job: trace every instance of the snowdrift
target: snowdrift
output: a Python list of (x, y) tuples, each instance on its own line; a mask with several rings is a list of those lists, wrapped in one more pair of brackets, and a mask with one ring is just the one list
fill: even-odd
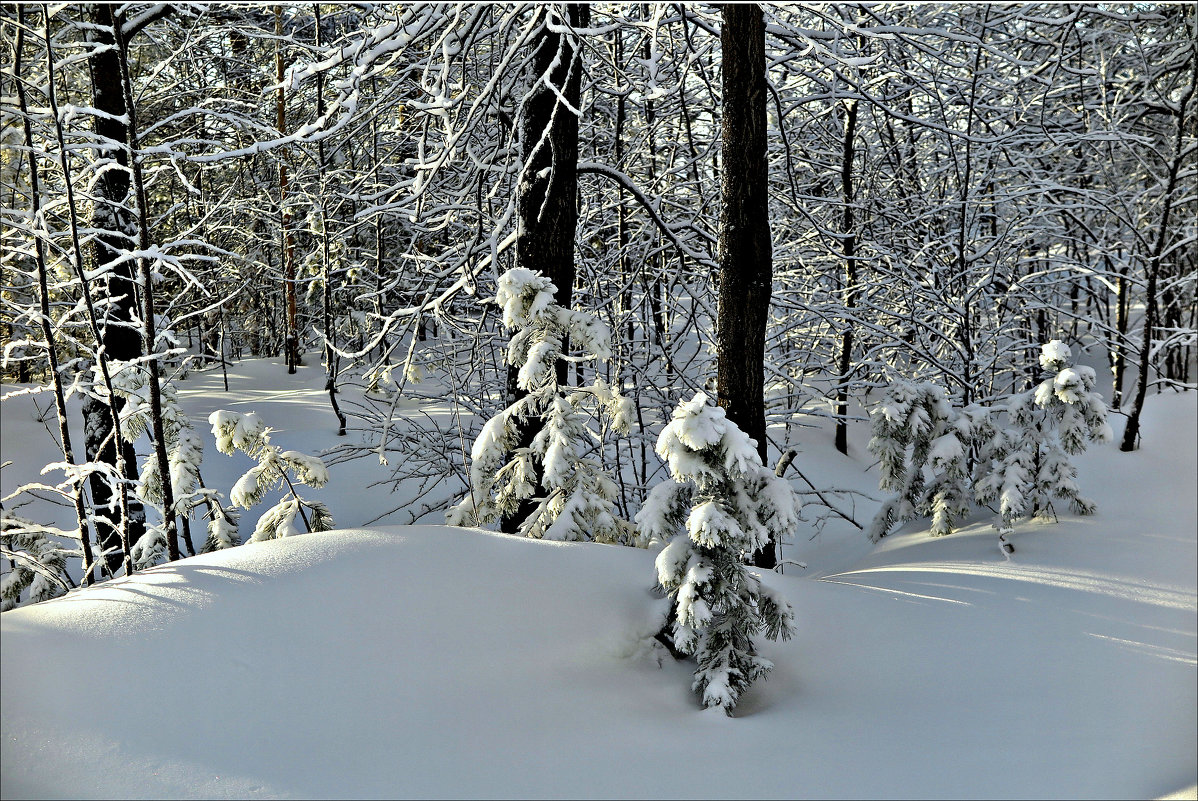
[[(1145, 450), (1123, 455), (1110, 445), (1077, 458), (1084, 490), (1099, 502), (1098, 515), (1017, 526), (1014, 559), (1002, 559), (990, 521), (981, 517), (946, 539), (910, 524), (872, 549), (858, 531), (846, 539), (800, 531), (785, 553), (812, 566), (763, 577), (795, 606), (799, 634), (790, 643), (762, 643), (777, 668), (745, 694), (731, 720), (718, 710), (702, 711), (690, 687), (692, 668), (650, 645), (665, 605), (651, 593), (653, 552), (592, 544), (556, 544), (445, 526), (358, 528), (270, 541), (180, 561), (0, 616), (0, 794), (5, 798), (60, 797), (324, 798), (411, 797), (911, 798), (1194, 797), (1198, 763), (1198, 570), (1195, 429), (1198, 395), (1153, 397), (1147, 409)], [(387, 501), (364, 493), (365, 481), (346, 464), (323, 494), (343, 520)], [(814, 441), (801, 458), (828, 474), (852, 467)], [(298, 404), (299, 418), (328, 410)]]
[(763, 648), (778, 665), (769, 679), (746, 694), (735, 718), (700, 709), (689, 687), (689, 669), (645, 645), (662, 607), (648, 590), (652, 553), (613, 546), (549, 543), (439, 525), (339, 531), (271, 541), (182, 561), (3, 615), (3, 795), (13, 797), (1147, 797), (1187, 787), (1195, 774), (1195, 586), (1066, 566), (1062, 554), (1118, 563), (1138, 550), (1140, 566), (1150, 562), (1153, 537), (1193, 564), (1194, 535), (1147, 526), (1103, 545), (1093, 520), (1082, 519), (1025, 533), (1015, 562), (1003, 563), (987, 529), (935, 541), (915, 534), (887, 539), (860, 568), (826, 577), (766, 576), (795, 604), (801, 629), (797, 640)]

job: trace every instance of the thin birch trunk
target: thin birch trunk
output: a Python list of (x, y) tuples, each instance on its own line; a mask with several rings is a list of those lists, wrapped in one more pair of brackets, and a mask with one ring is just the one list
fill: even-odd
[[(50, 307), (44, 241), (36, 230), (41, 214), (41, 191), (34, 144), (21, 67), (24, 44), (24, 6), (19, 6), (17, 31), (14, 46), (13, 76), (25, 135), (30, 182), (30, 221), (35, 247), (37, 268), (41, 327), (46, 344), (55, 401), (61, 449), (65, 463), (73, 468), (76, 464), (70, 436), (65, 396), (56, 349)], [(71, 480), (72, 490), (72, 501), (77, 521), (79, 538), (83, 554), (83, 586), (89, 586), (94, 580), (92, 574), (94, 561), (85, 506), (82, 478)], [(47, 50), (49, 50), (49, 32), (47, 27)]]

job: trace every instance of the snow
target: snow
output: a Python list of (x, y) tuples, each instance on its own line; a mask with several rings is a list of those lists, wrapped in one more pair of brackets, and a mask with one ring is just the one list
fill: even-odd
[(208, 418), (216, 443), (217, 450), (231, 456), (235, 448), (248, 451), (252, 450), (260, 440), (266, 429), (265, 423), (257, 414), (251, 413), (243, 415), (218, 408), (210, 414)]
[(512, 268), (498, 278), (496, 300), (503, 312), (503, 323), (509, 329), (521, 329), (528, 326), (553, 304), (557, 288), (549, 279), (531, 270), (524, 268)]
[(247, 509), (251, 508), (256, 502), (255, 496), (259, 493), (260, 480), (263, 473), (269, 470), (270, 464), (260, 464), (248, 470), (234, 485), (230, 491), (229, 498), (232, 504)]
[(320, 458), (312, 456), (293, 450), (288, 450), (279, 454), (279, 458), (294, 470), (299, 480), (307, 485), (318, 487), (328, 483), (330, 477), (327, 468)]
[[(925, 523), (911, 522), (875, 546), (856, 528), (814, 534), (802, 524), (783, 555), (810, 563), (809, 570), (762, 575), (762, 583), (794, 606), (798, 634), (788, 642), (760, 642), (774, 670), (742, 696), (734, 717), (701, 709), (691, 687), (694, 664), (676, 662), (651, 642), (666, 606), (649, 588), (670, 551), (532, 540), (449, 526), (361, 527), (397, 500), (367, 485), (378, 460), (331, 465), (329, 485), (313, 492), (348, 529), (253, 543), (173, 563), (0, 615), (0, 773), (3, 797), (246, 798), (496, 797), (827, 798), (831, 797), (1195, 797), (1198, 782), (1197, 395), (1169, 393), (1147, 399), (1144, 449), (1126, 455), (1107, 445), (1076, 456), (1080, 485), (1100, 503), (1096, 515), (1016, 524), (1010, 561), (997, 552), (989, 514), (976, 515), (949, 537), (931, 537)], [(220, 408), (259, 412), (279, 446), (311, 455), (338, 442), (319, 366), (286, 377), (279, 362), (247, 361), (231, 368), (228, 396), (217, 373), (197, 373), (177, 386), (192, 420)], [(32, 475), (54, 455), (28, 394), (3, 404), (3, 453)], [(834, 485), (876, 489), (877, 471), (831, 450), (830, 429), (806, 428), (798, 465)], [(208, 485), (225, 491), (250, 463), (239, 455), (206, 460)], [(863, 452), (867, 426), (855, 426), (850, 452)], [(0, 473), (4, 495), (13, 489), (15, 466)]]
[(719, 504), (714, 501), (708, 501), (697, 506), (691, 511), (687, 522), (688, 534), (694, 542), (701, 546), (715, 548), (730, 542), (738, 542), (743, 538), (743, 534), (735, 520), (722, 510)]
[(928, 461), (937, 468), (941, 468), (963, 457), (965, 451), (955, 432), (950, 432), (933, 440), (928, 456)]
[(1042, 346), (1039, 359), (1041, 367), (1046, 370), (1055, 370), (1069, 362), (1072, 354), (1070, 348), (1060, 340), (1054, 339)]
[(1058, 373), (1053, 382), (1054, 391), (1057, 397), (1063, 402), (1069, 404), (1075, 403), (1083, 397), (1085, 392), (1081, 375), (1075, 369), (1067, 368)]

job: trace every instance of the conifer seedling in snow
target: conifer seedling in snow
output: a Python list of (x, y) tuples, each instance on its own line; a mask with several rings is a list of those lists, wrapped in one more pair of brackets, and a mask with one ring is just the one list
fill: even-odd
[(998, 501), (1000, 518), (996, 525), (1006, 552), (1011, 551), (1006, 542), (1015, 522), (1026, 516), (1055, 517), (1052, 498), (1066, 499), (1077, 514), (1092, 514), (1096, 508), (1094, 502), (1082, 496), (1076, 482), (1077, 470), (1068, 457), (1085, 451), (1089, 442), (1105, 443), (1111, 441), (1113, 434), (1106, 420), (1106, 406), (1100, 394), (1095, 392), (1096, 374), (1089, 366), (1070, 366), (1071, 351), (1062, 341), (1053, 340), (1043, 346), (1039, 362), (1048, 375), (1036, 388), (1012, 397), (1006, 407), (1009, 427), (996, 434), (985, 453), (992, 467), (976, 486), (976, 498), (981, 504)]
[[(1094, 391), (1096, 376), (1090, 367), (1070, 365), (1071, 351), (1058, 339), (1043, 345), (1039, 365), (1050, 374), (1036, 387), (989, 408), (976, 405), (956, 409), (943, 389), (929, 382), (897, 381), (887, 388), (881, 401), (871, 413), (872, 435), (868, 448), (880, 459), (880, 488), (896, 492), (876, 514), (869, 534), (875, 542), (895, 525), (918, 516), (931, 516), (933, 536), (950, 534), (975, 503), (986, 505), (998, 502), (999, 522), (995, 524), (1004, 555), (1015, 551), (1009, 539), (1016, 521), (1027, 516), (1053, 516), (1052, 498), (1066, 499), (1077, 514), (1092, 514), (1095, 504), (1081, 495), (1069, 456), (1084, 451), (1089, 442), (1108, 442), (1112, 437), (1102, 396)], [(1007, 426), (999, 425), (1005, 412)]]
[(669, 466), (671, 478), (655, 486), (635, 519), (642, 539), (667, 543), (655, 561), (657, 580), (670, 596), (669, 635), (676, 651), (698, 657), (693, 689), (700, 694), (705, 708), (721, 707), (730, 715), (743, 691), (772, 668), (772, 663), (758, 655), (753, 638), (763, 631), (769, 639), (788, 639), (795, 633), (791, 605), (764, 585), (746, 568), (745, 558), (773, 538), (780, 543), (799, 521), (799, 501), (787, 482), (763, 467), (754, 442), (726, 417), (723, 409), (710, 404), (706, 395), (700, 391), (689, 401), (680, 403), (658, 439), (655, 451)]
[[(558, 288), (547, 278), (529, 269), (513, 268), (499, 278), (496, 299), (502, 310), (504, 326), (513, 332), (504, 361), (518, 368), (517, 386), (528, 393), (485, 423), (471, 449), (470, 490), (445, 516), (449, 525), (487, 525), (502, 515), (514, 515), (524, 500), (535, 500), (535, 508), (519, 525), (521, 535), (543, 539), (616, 543), (635, 539), (628, 523), (620, 519), (615, 505), (616, 487), (592, 452), (603, 440), (590, 425), (602, 409), (609, 415), (611, 428), (626, 433), (631, 425), (632, 403), (598, 377), (588, 386), (569, 387), (558, 384), (557, 364), (564, 359), (563, 346), (567, 339), (583, 355), (571, 358), (605, 360), (611, 358), (610, 333), (606, 325), (591, 314), (562, 307), (553, 300)], [(542, 419), (542, 428), (527, 447), (517, 447), (519, 422), (533, 417)]]
[[(160, 386), (161, 409), (175, 515), (184, 516), (202, 502), (213, 510), (209, 530), (209, 541), (215, 536), (222, 542), (231, 541), (236, 544), (236, 515), (224, 510), (218, 493), (201, 485), (200, 468), (203, 457), (203, 444), (179, 402), (175, 387), (167, 381)], [(124, 401), (122, 435), (130, 444), (144, 434), (152, 434), (152, 408), (146, 364), (113, 361), (110, 365), (113, 392)], [(141, 538), (130, 546), (135, 568), (142, 569), (164, 561), (167, 551), (166, 534), (161, 525), (150, 524)], [(166, 498), (157, 460), (151, 456), (143, 464), (134, 494), (142, 501), (161, 510)], [(97, 378), (93, 391), (103, 393), (105, 384)]]
[(991, 435), (993, 431), (988, 410), (976, 404), (960, 409), (955, 408), (945, 390), (934, 383), (897, 380), (885, 389), (882, 399), (871, 412), (871, 438), (867, 447), (879, 460), (880, 472), (879, 487), (897, 494), (884, 502), (871, 524), (869, 536), (875, 543), (898, 524), (919, 516), (932, 517), (931, 534), (942, 537), (952, 532), (959, 521), (971, 511), (973, 477), (968, 456), (974, 443)]
[(333, 527), (333, 519), (323, 503), (302, 499), (294, 488), (297, 483), (315, 487), (324, 486), (330, 478), (322, 459), (292, 450), (284, 451), (270, 443), (270, 430), (256, 414), (242, 414), (218, 409), (209, 416), (218, 451), (230, 455), (239, 449), (257, 460), (258, 464), (247, 471), (235, 484), (230, 492), (232, 505), (247, 509), (261, 502), (270, 491), (286, 485), (288, 492), (279, 502), (260, 517), (250, 541), (257, 542), (305, 533), (297, 527), (297, 516), (308, 533), (329, 530)]

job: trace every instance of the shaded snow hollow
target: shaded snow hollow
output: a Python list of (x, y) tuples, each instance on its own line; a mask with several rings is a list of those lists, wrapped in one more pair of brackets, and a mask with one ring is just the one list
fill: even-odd
[(744, 695), (735, 718), (700, 709), (690, 686), (691, 664), (675, 663), (646, 644), (663, 606), (649, 593), (654, 553), (612, 546), (550, 543), (443, 525), (344, 530), (255, 544), (177, 562), (0, 616), (2, 631), (2, 796), (17, 797), (680, 797), (1048, 798), (1194, 796), (1198, 750), (1195, 395), (1151, 399), (1146, 450), (1122, 455), (1111, 445), (1078, 458), (1083, 486), (1100, 504), (1097, 516), (1017, 526), (1015, 559), (1004, 562), (988, 520), (941, 539), (907, 527), (837, 572), (801, 571), (764, 577), (795, 606), (799, 633), (791, 643), (763, 643), (776, 670)]

